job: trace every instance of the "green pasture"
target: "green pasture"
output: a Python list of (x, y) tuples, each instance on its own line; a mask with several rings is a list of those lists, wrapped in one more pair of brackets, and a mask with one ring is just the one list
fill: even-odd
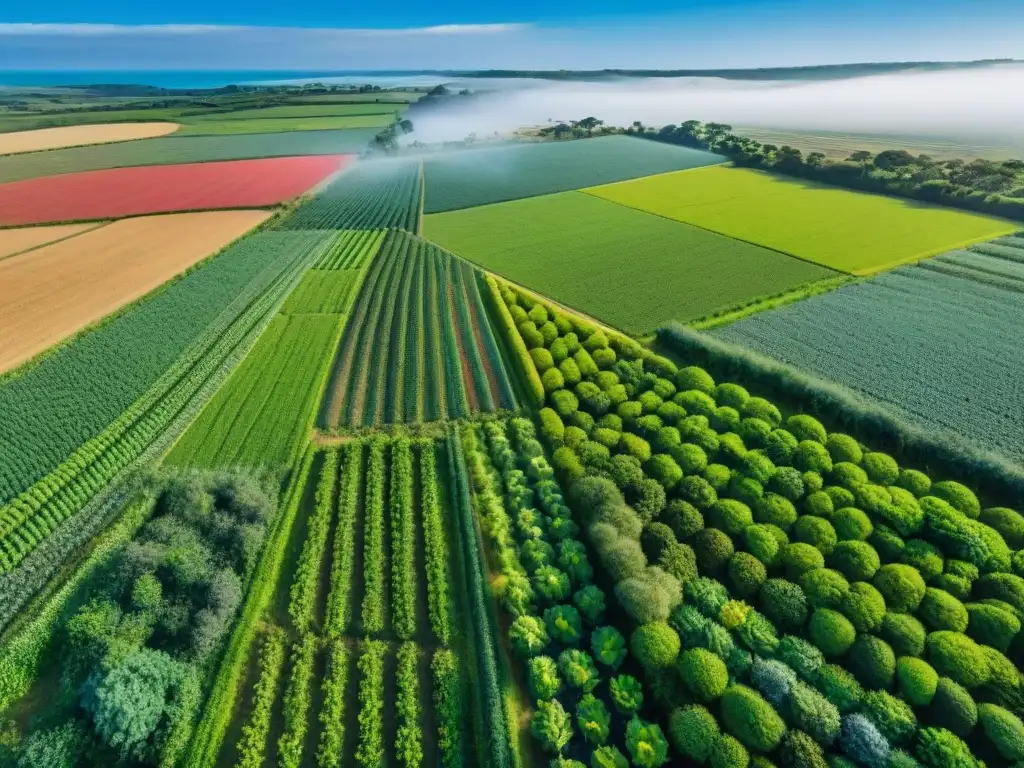
[(722, 308), (836, 275), (832, 270), (684, 224), (624, 207), (580, 192), (569, 192), (424, 217), (425, 237), (486, 268), (631, 333), (642, 334), (671, 319), (694, 320)]
[(372, 115), (330, 116), (321, 117), (293, 118), (210, 120), (181, 125), (175, 136), (205, 135), (234, 135), (299, 131), (355, 129), (374, 129), (386, 126), (394, 121), (395, 114), (374, 114)]

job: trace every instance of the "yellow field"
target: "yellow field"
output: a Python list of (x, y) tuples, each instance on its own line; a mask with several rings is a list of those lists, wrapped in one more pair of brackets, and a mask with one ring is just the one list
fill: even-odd
[(587, 193), (624, 205), (767, 247), (844, 272), (866, 274), (1016, 231), (1020, 226), (1001, 219), (872, 194), (850, 191), (754, 170), (717, 166), (660, 175), (586, 189)]
[(45, 244), (64, 239), (96, 227), (98, 223), (94, 223), (0, 229), (0, 259), (27, 251)]
[(130, 123), (87, 125), (40, 129), (10, 133), (0, 133), (0, 155), (95, 144), (117, 142), (162, 136), (172, 133), (179, 127), (176, 123), (164, 122), (152, 122), (148, 123)]

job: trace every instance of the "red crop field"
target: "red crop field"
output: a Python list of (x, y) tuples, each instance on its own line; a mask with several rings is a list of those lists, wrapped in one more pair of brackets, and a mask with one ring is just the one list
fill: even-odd
[(0, 185), (0, 225), (22, 225), (56, 222), (105, 219), (152, 213), (231, 208), (255, 208), (273, 205), (302, 194), (348, 164), (353, 155), (331, 155), (277, 158), (110, 169), (25, 180)]

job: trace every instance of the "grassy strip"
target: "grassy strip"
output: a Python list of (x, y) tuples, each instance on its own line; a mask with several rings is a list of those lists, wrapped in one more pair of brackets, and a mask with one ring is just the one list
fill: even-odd
[(354, 563), (355, 532), (363, 457), (363, 444), (355, 441), (343, 449), (345, 453), (338, 498), (337, 518), (330, 583), (325, 621), (324, 634), (329, 638), (336, 638), (345, 633), (351, 619), (350, 597)]
[(195, 731), (190, 751), (183, 765), (187, 768), (212, 768), (215, 764), (241, 689), (242, 675), (259, 619), (263, 614), (273, 595), (284, 559), (284, 554), (316, 453), (313, 447), (309, 445), (298, 471), (293, 476), (286, 494), (284, 510), (276, 519), (253, 578), (243, 611), (222, 660), (201, 720)]
[(349, 659), (348, 649), (342, 640), (334, 640), (329, 647), (328, 673), (322, 685), (323, 701), (319, 717), (322, 729), (317, 755), (318, 768), (340, 768), (344, 741), (344, 715), (345, 693), (347, 687)]
[(386, 565), (384, 561), (384, 461), (385, 443), (378, 441), (370, 442), (366, 479), (365, 501), (364, 564), (364, 578), (365, 590), (362, 611), (363, 631), (369, 635), (382, 633), (384, 626), (384, 577)]
[(303, 747), (308, 726), (308, 719), (311, 700), (314, 671), (314, 663), (318, 642), (317, 636), (311, 634), (304, 634), (293, 648), (291, 674), (284, 698), (284, 732), (278, 742), (278, 765), (284, 768), (298, 768), (302, 763)]
[(319, 581), (334, 504), (338, 468), (339, 452), (335, 449), (326, 452), (316, 492), (316, 504), (314, 512), (309, 519), (308, 531), (303, 546), (290, 592), (289, 615), (294, 627), (301, 632), (310, 631), (315, 621), (315, 604)]
[(512, 348), (519, 363), (519, 368), (526, 379), (526, 390), (532, 397), (534, 406), (542, 407), (545, 400), (544, 388), (534, 362), (518, 330), (507, 305), (501, 294), (497, 281), (492, 276), (486, 276), (486, 280), (488, 287), (489, 296), (502, 321), (502, 330), (507, 342)]
[(431, 441), (423, 445), (420, 454), (421, 484), (421, 514), (425, 548), (428, 612), (433, 633), (440, 643), (447, 646), (451, 638), (450, 613), (450, 579), (448, 565), (448, 551), (438, 491), (438, 480), (436, 466), (436, 448)]
[(385, 751), (383, 725), (384, 658), (388, 648), (387, 644), (379, 640), (369, 640), (364, 646), (358, 665), (361, 676), (358, 698), (361, 706), (358, 717), (360, 741), (355, 757), (356, 761), (367, 768), (378, 768), (385, 765)]
[(458, 662), (452, 650), (445, 648), (441, 648), (436, 651), (431, 665), (433, 681), (434, 703), (438, 724), (437, 744), (441, 755), (442, 764), (447, 768), (461, 768), (463, 764), (463, 733), (464, 707)]
[(404, 642), (397, 651), (397, 699), (396, 706), (398, 722), (395, 744), (399, 764), (408, 768), (419, 768), (423, 760), (422, 732), (419, 723), (420, 714), (418, 666), (420, 650), (414, 642)]
[(847, 275), (814, 282), (770, 296), (757, 298), (744, 303), (724, 308), (687, 324), (696, 330), (709, 330), (729, 324), (759, 312), (784, 306), (816, 295), (831, 292), (855, 280)]
[(263, 648), (260, 660), (260, 675), (256, 684), (252, 698), (252, 710), (249, 720), (243, 727), (238, 747), (239, 757), (235, 768), (261, 768), (264, 762), (270, 726), (272, 708), (277, 697), (279, 681), (285, 658), (285, 637), (283, 631), (275, 628), (268, 632)]

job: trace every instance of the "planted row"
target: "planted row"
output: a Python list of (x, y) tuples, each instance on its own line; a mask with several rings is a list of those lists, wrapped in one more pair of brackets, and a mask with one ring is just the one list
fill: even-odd
[(344, 457), (338, 496), (336, 527), (324, 632), (327, 637), (337, 637), (345, 633), (351, 620), (352, 608), (350, 602), (354, 571), (355, 536), (363, 470), (364, 446), (360, 441), (350, 443), (343, 449)]
[(316, 621), (315, 606), (323, 560), (332, 517), (337, 486), (339, 455), (338, 450), (330, 450), (325, 453), (319, 481), (317, 486), (314, 512), (308, 517), (308, 528), (290, 591), (289, 613), (293, 626), (300, 632), (309, 632)]
[(385, 485), (385, 443), (380, 441), (370, 441), (365, 481), (364, 522), (364, 593), (362, 609), (362, 629), (368, 635), (381, 633), (384, 628), (385, 590), (384, 576), (386, 567), (384, 552), (385, 514), (384, 499)]
[(393, 624), (396, 635), (403, 640), (410, 640), (416, 632), (416, 587), (417, 578), (415, 562), (416, 523), (413, 495), (413, 454), (409, 439), (401, 438), (391, 443), (390, 481), (391, 485), (389, 511), (391, 521), (392, 541), (392, 590)]
[(238, 760), (236, 764), (239, 768), (260, 768), (264, 763), (270, 728), (271, 711), (278, 694), (278, 685), (285, 659), (285, 637), (282, 631), (271, 631), (266, 635), (259, 663), (259, 676), (252, 695), (251, 712), (248, 720), (243, 727), (238, 746)]
[(434, 635), (442, 645), (448, 645), (452, 637), (450, 595), (449, 552), (439, 494), (435, 447), (433, 441), (421, 445), (420, 451), (422, 524), (425, 548), (426, 576), (429, 618)]

